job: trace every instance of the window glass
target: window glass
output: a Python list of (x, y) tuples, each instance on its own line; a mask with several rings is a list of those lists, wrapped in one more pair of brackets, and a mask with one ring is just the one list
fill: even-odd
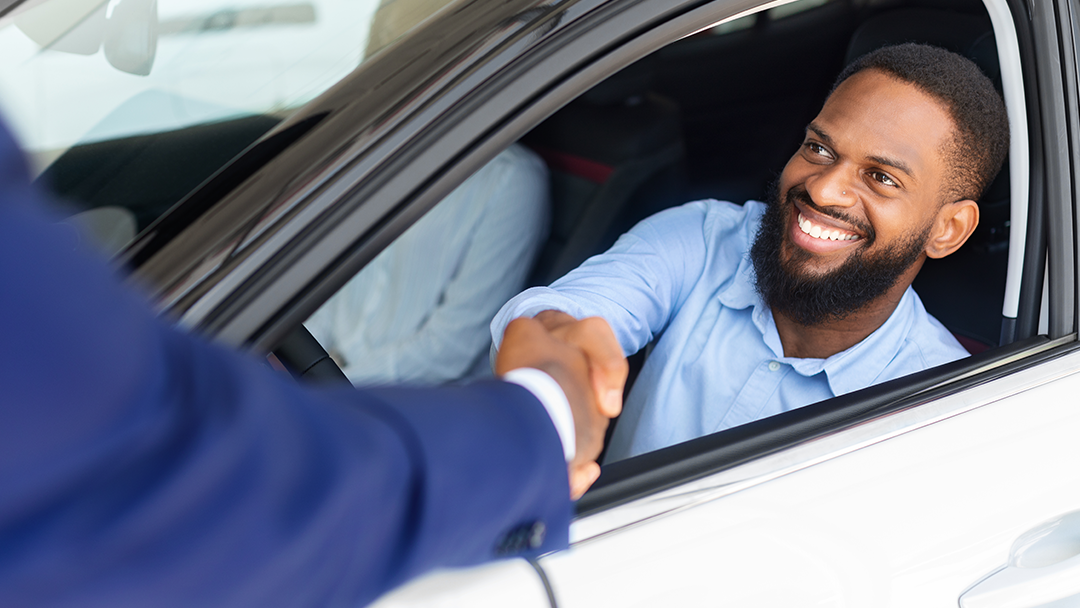
[(0, 109), (31, 158), (35, 172), (63, 198), (82, 208), (118, 206), (133, 214), (138, 228), (142, 228), (295, 109), (308, 102), (348, 74), (364, 60), (448, 4), (450, 0), (202, 0), (48, 0), (15, 9), (0, 21)]
[(743, 17), (729, 21), (722, 22), (709, 30), (709, 33), (713, 35), (721, 35), (744, 30), (750, 29), (756, 24), (758, 17), (758, 13), (754, 13)]
[(758, 23), (759, 17), (773, 21), (801, 13), (828, 3), (834, 0), (796, 0), (796, 1), (781, 5), (768, 10), (763, 13), (754, 13), (732, 20), (723, 22), (707, 30), (708, 35), (718, 36), (751, 29)]
[(770, 19), (775, 20), (780, 19), (800, 13), (825, 4), (833, 0), (798, 0), (798, 1), (786, 4), (770, 9), (767, 13)]

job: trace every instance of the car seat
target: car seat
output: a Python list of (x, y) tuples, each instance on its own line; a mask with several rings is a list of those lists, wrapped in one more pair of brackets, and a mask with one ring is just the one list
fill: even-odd
[(530, 279), (532, 285), (548, 284), (573, 269), (590, 256), (601, 252), (611, 245), (619, 234), (654, 208), (659, 209), (676, 202), (679, 188), (678, 169), (684, 155), (678, 108), (671, 100), (647, 92), (651, 77), (651, 65), (647, 61), (635, 64), (596, 86), (527, 134), (522, 141), (540, 155), (548, 166), (551, 178), (552, 220), (550, 235), (542, 249)]

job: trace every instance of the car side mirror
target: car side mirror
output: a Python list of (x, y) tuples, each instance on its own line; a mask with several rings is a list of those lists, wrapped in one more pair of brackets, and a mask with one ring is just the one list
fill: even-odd
[(111, 11), (106, 15), (106, 26), (103, 44), (104, 54), (109, 63), (119, 70), (136, 75), (149, 75), (154, 62), (158, 38), (158, 23), (157, 0), (121, 0), (115, 4), (110, 2)]
[(158, 23), (157, 0), (47, 0), (27, 8), (15, 17), (16, 26), (43, 49), (76, 54), (91, 55), (103, 48), (107, 61), (118, 70), (137, 75), (148, 75), (154, 63), (158, 37)]

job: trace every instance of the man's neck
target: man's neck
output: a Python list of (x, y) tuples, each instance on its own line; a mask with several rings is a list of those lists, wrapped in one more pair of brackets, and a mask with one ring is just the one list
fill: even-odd
[(859, 343), (884, 324), (895, 310), (910, 282), (900, 280), (893, 289), (859, 310), (840, 320), (830, 321), (810, 326), (801, 325), (783, 314), (773, 311), (773, 316), (783, 348), (785, 357), (804, 358), (819, 358), (823, 359), (843, 351)]

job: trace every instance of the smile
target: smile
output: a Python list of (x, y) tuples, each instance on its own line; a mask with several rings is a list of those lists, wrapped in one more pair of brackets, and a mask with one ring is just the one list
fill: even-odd
[(845, 231), (830, 227), (825, 227), (812, 222), (799, 213), (797, 219), (799, 227), (804, 233), (816, 239), (838, 241), (848, 241), (858, 239), (859, 235)]

